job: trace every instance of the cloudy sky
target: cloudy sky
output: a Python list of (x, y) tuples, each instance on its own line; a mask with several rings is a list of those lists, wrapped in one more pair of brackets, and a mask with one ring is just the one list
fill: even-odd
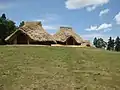
[(0, 14), (5, 13), (7, 17), (8, 18), (15, 21), (18, 26), (20, 22), (24, 20), (25, 21), (42, 21), (43, 26), (49, 33), (53, 34), (57, 31), (58, 31), (60, 26), (68, 26), (73, 27), (74, 31), (86, 39), (92, 40), (95, 37), (101, 37), (107, 40), (109, 36), (116, 37), (116, 36), (120, 36), (120, 0), (0, 0)]

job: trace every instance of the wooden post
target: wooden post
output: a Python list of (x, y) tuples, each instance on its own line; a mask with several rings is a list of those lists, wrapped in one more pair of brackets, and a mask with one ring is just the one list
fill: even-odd
[(27, 44), (29, 44), (29, 38), (27, 36)]
[(13, 42), (13, 44), (17, 44), (17, 37), (16, 37)]
[(73, 41), (73, 45), (76, 45), (74, 43), (74, 39)]

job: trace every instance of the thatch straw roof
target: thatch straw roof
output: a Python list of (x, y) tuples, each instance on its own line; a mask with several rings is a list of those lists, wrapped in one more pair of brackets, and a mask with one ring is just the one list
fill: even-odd
[(73, 37), (76, 41), (78, 43), (82, 43), (83, 41), (83, 40), (80, 36), (75, 33), (71, 27), (60, 27), (60, 29), (57, 33), (53, 35), (56, 41), (62, 42), (66, 42), (66, 41), (69, 37)]
[(88, 40), (84, 40), (83, 43), (90, 43), (90, 41)]
[(91, 44), (89, 40), (84, 40), (82, 44), (84, 45), (88, 45), (91, 46)]
[(29, 37), (30, 37), (31, 40), (43, 42), (48, 41), (52, 42), (56, 42), (54, 38), (52, 37), (54, 36), (52, 36), (45, 31), (42, 26), (41, 22), (25, 22), (25, 24), (12, 34), (5, 39), (7, 41), (11, 40), (14, 36), (16, 33), (20, 32), (24, 33)]

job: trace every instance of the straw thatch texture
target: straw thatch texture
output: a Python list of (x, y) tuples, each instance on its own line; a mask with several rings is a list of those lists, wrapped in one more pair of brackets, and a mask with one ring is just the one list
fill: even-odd
[(56, 41), (59, 42), (64, 42), (62, 43), (66, 42), (66, 41), (69, 37), (73, 37), (75, 39), (76, 43), (81, 44), (83, 41), (84, 40), (71, 29), (73, 28), (67, 27), (60, 27), (60, 30), (54, 35), (53, 35)]
[(11, 41), (11, 39), (13, 39), (16, 33), (17, 34), (19, 32), (21, 32), (28, 36), (32, 41), (43, 42), (52, 42), (56, 43), (55, 39), (52, 37), (54, 36), (52, 36), (45, 31), (42, 26), (41, 22), (25, 22), (24, 26), (20, 27), (19, 30), (18, 30), (6, 38), (6, 41)]
[(92, 46), (89, 40), (84, 40), (82, 44), (84, 46)]

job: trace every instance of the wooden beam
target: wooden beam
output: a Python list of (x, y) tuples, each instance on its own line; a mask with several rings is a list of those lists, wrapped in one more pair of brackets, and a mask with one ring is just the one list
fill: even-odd
[(29, 44), (29, 39), (26, 35), (27, 39), (27, 44)]

